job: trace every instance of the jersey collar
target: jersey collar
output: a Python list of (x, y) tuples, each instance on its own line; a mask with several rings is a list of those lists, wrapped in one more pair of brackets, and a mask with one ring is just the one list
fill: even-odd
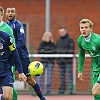
[(91, 35), (91, 33), (88, 37), (84, 38), (86, 42), (90, 42)]
[(0, 23), (0, 28), (2, 26), (4, 22), (2, 20)]

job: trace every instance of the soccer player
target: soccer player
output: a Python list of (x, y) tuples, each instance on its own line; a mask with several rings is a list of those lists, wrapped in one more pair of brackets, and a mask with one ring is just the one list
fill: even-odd
[[(0, 8), (0, 30), (1, 30), (10, 34), (12, 37), (14, 41), (14, 45), (15, 44), (15, 40), (13, 35), (13, 31), (9, 25), (7, 23), (3, 22), (4, 10), (1, 6)], [(16, 89), (13, 88), (13, 97), (14, 95), (13, 100), (17, 100), (18, 98), (18, 94), (16, 90)], [(12, 68), (11, 68), (13, 73), (13, 77), (15, 81), (15, 70), (14, 72), (15, 68), (13, 65)], [(0, 92), (2, 95), (2, 89), (0, 87)]]
[(0, 32), (0, 87), (2, 87), (3, 91), (3, 95), (0, 95), (0, 100), (12, 100), (12, 96), (13, 92), (12, 93), (13, 82), (13, 78), (11, 68), (12, 67), (9, 63), (9, 59), (11, 59), (12, 54), (16, 63), (16, 68), (19, 73), (19, 80), (22, 81), (22, 80), (25, 81), (27, 80), (27, 77), (24, 75), (22, 66), (21, 65), (21, 64), (18, 53), (15, 46), (12, 38), (8, 33), (1, 31)]
[(85, 56), (85, 52), (87, 51), (91, 57), (92, 61), (92, 65), (93, 77), (92, 75), (93, 79), (93, 85), (92, 92), (94, 96), (95, 100), (100, 100), (100, 35), (97, 34), (92, 31), (93, 25), (93, 24), (90, 20), (86, 19), (82, 19), (79, 24), (80, 28), (80, 32), (81, 34), (78, 39), (79, 54), (78, 61), (78, 77), (82, 82), (84, 79), (83, 71)]
[(27, 73), (30, 73), (28, 71), (28, 67), (30, 63), (28, 53), (28, 51), (25, 45), (25, 37), (24, 28), (21, 22), (16, 19), (16, 9), (13, 7), (8, 7), (6, 10), (6, 16), (8, 20), (7, 24), (13, 29), (13, 33), (15, 38), (16, 46), (17, 49), (20, 57), (24, 73), (27, 77), (27, 83), (33, 87), (34, 89), (34, 90), (40, 99), (41, 100), (46, 100), (46, 99), (43, 95), (41, 91), (39, 86), (32, 76), (31, 76)]

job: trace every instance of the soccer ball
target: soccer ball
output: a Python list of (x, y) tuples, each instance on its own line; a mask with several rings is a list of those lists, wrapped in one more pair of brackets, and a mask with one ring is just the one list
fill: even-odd
[(29, 72), (30, 75), (33, 76), (38, 76), (42, 75), (44, 71), (44, 67), (42, 63), (38, 61), (35, 61), (31, 62), (28, 68)]

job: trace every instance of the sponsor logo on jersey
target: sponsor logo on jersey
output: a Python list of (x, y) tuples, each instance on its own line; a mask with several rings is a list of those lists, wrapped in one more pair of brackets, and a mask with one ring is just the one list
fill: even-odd
[(9, 84), (14, 84), (11, 82), (9, 82)]

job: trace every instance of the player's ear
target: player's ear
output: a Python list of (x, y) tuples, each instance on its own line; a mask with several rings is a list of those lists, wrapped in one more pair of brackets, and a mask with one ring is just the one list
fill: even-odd
[(91, 33), (93, 29), (93, 28), (92, 26), (91, 29)]
[(15, 13), (15, 17), (17, 17), (17, 13)]

